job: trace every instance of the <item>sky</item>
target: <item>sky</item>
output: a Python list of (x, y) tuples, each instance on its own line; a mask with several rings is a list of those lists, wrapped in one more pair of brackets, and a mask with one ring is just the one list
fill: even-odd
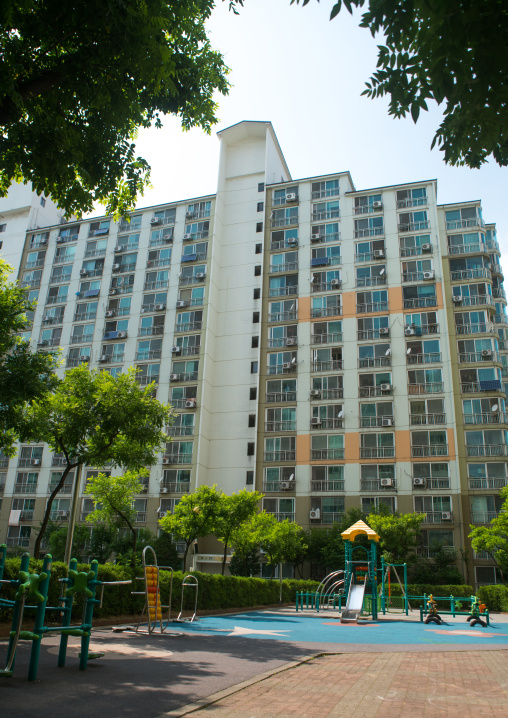
[(440, 204), (481, 199), (484, 219), (497, 224), (498, 236), (505, 258), (504, 267), (508, 271), (508, 219), (504, 212), (508, 187), (508, 168), (500, 168), (493, 160), (478, 170), (446, 166), (439, 149), (429, 149), (442, 114), (436, 104), (414, 124), (410, 117), (398, 120), (388, 116), (386, 98), (373, 100), (360, 96), (377, 62), (377, 46), (383, 38), (373, 38), (368, 30), (359, 28), (360, 12), (351, 17), (345, 9), (331, 22), (328, 17), (335, 0), (313, 0), (305, 7), (290, 4), (290, 0), (246, 0), (238, 16), (228, 11), (228, 2), (217, 1), (217, 6), (207, 25), (212, 46), (223, 54), (230, 69), (231, 90), (227, 97), (217, 96), (219, 121), (209, 136), (198, 129), (183, 133), (177, 118), (167, 117), (162, 130), (142, 130), (135, 149), (151, 164), (153, 189), (147, 191), (138, 203), (139, 207), (175, 201), (215, 192), (218, 166), (219, 144), (216, 132), (243, 120), (271, 121), (293, 179), (349, 170), (357, 189), (361, 189), (436, 178), (438, 182), (438, 200)]

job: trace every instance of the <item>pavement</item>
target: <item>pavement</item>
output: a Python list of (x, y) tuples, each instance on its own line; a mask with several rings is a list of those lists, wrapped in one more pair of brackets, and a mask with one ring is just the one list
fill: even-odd
[[(393, 615), (351, 626), (340, 624), (334, 611), (296, 613), (294, 609), (268, 610), (201, 618), (197, 623), (170, 624), (169, 630), (180, 634), (115, 633), (104, 627), (94, 629), (90, 651), (105, 651), (104, 659), (89, 661), (87, 672), (78, 671), (79, 639), (70, 638), (66, 668), (56, 668), (59, 638), (53, 635), (43, 641), (37, 682), (26, 681), (30, 647), (25, 641), (19, 645), (14, 677), (0, 679), (0, 718), (69, 718), (122, 717), (163, 718), (191, 715), (196, 718), (266, 718), (291, 716), (324, 718), (341, 715), (382, 718), (440, 716), (450, 718), (488, 715), (495, 718), (508, 715), (508, 615), (493, 614), (490, 628), (471, 628), (464, 617), (445, 616), (446, 625), (421, 624), (417, 613), (409, 617)], [(6, 642), (0, 643), (0, 665), (5, 661)]]

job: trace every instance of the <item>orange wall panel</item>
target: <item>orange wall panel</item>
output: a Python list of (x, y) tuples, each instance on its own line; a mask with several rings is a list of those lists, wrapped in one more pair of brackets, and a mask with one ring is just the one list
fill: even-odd
[(300, 297), (298, 300), (298, 322), (309, 322), (311, 317), (311, 297)]
[(306, 435), (297, 435), (296, 440), (296, 464), (309, 464), (310, 462), (311, 439), (310, 434)]

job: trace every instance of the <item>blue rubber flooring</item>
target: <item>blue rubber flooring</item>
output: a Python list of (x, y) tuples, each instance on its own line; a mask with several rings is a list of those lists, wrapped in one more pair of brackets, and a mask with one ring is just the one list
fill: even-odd
[(508, 644), (508, 623), (491, 623), (487, 628), (471, 627), (467, 621), (439, 625), (433, 624), (427, 625), (418, 621), (398, 620), (391, 617), (387, 620), (369, 621), (357, 624), (344, 624), (324, 613), (314, 616), (293, 615), (257, 611), (223, 616), (204, 617), (193, 623), (174, 623), (169, 626), (169, 631), (180, 631), (190, 634), (213, 635), (306, 643), (383, 644), (413, 645), (418, 644), (462, 644), (470, 646), (480, 644)]

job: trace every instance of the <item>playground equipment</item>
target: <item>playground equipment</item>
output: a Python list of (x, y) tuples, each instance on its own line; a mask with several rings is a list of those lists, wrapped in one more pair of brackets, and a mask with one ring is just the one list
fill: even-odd
[[(181, 605), (179, 614), (176, 620), (178, 622), (193, 622), (196, 620), (198, 620), (196, 616), (197, 611), (198, 589), (199, 591), (198, 581), (197, 577), (189, 574), (184, 577), (182, 582), (181, 599)], [(194, 611), (192, 617), (183, 618), (182, 613), (183, 615), (184, 593), (186, 587), (195, 592)]]
[[(136, 579), (144, 581), (144, 591), (136, 591), (131, 593), (134, 595), (145, 595), (145, 603), (135, 631), (141, 633), (146, 633), (150, 634), (155, 631), (158, 624), (160, 633), (164, 633), (171, 620), (171, 606), (173, 582), (173, 568), (168, 566), (158, 566), (155, 552), (152, 547), (146, 546), (143, 550), (142, 556), (143, 576)], [(160, 570), (165, 570), (170, 572), (170, 578), (169, 597), (168, 604), (161, 604), (160, 587)], [(147, 618), (147, 631), (141, 629), (141, 623), (146, 612)], [(168, 609), (167, 618), (166, 623), (163, 622), (162, 613), (162, 609)]]
[[(381, 558), (381, 569), (377, 569), (381, 572), (381, 584), (379, 590), (380, 601), (383, 614), (390, 612), (404, 612), (408, 615), (411, 608), (407, 588), (407, 564), (390, 564), (386, 563), (383, 556)], [(393, 570), (398, 584), (402, 592), (402, 596), (392, 595), (392, 587), (391, 574)], [(403, 572), (404, 584), (401, 580), (397, 568), (402, 568)]]
[[(92, 654), (88, 652), (92, 627), (93, 610), (96, 604), (102, 605), (104, 586), (130, 584), (131, 580), (125, 581), (104, 582), (97, 579), (98, 563), (95, 559), (90, 566), (90, 571), (77, 572), (77, 559), (71, 559), (68, 577), (60, 580), (69, 587), (62, 594), (59, 606), (47, 606), (47, 602), (52, 560), (51, 554), (46, 555), (43, 562), (43, 571), (39, 574), (29, 572), (29, 553), (23, 554), (18, 579), (4, 581), (3, 576), (7, 548), (4, 543), (0, 548), (0, 584), (7, 584), (17, 589), (13, 600), (0, 598), (0, 607), (9, 607), (13, 609), (12, 624), (5, 668), (0, 671), (0, 676), (13, 676), (17, 648), (20, 640), (27, 640), (32, 642), (28, 676), (29, 681), (36, 681), (42, 639), (47, 633), (60, 632), (60, 645), (57, 665), (61, 667), (65, 666), (68, 635), (81, 637), (80, 670), (86, 670), (88, 659), (103, 657), (102, 653)], [(74, 597), (80, 595), (83, 599), (83, 612), (81, 624), (71, 626), (71, 617)], [(62, 616), (62, 625), (57, 627), (45, 627), (46, 611), (55, 611)], [(35, 623), (33, 631), (22, 630), (24, 612), (28, 609), (35, 610)], [(96, 589), (101, 586), (101, 598), (96, 600)], [(27, 600), (35, 605), (27, 605)]]
[[(452, 596), (444, 597), (437, 597), (424, 595), (420, 597), (414, 596), (415, 599), (423, 599), (423, 605), (420, 606), (420, 620), (425, 623), (434, 622), (439, 623), (443, 620), (441, 615), (451, 615), (454, 617), (458, 615), (467, 616), (466, 620), (470, 623), (471, 626), (480, 625), (483, 627), (490, 625), (490, 620), (489, 613), (484, 604), (480, 604), (479, 600), (476, 596), (464, 597), (456, 597)], [(450, 601), (450, 610), (437, 610), (437, 602), (445, 602)], [(470, 610), (466, 611), (461, 610), (463, 603), (470, 603)]]
[[(377, 619), (377, 567), (376, 546), (380, 537), (366, 524), (362, 521), (358, 521), (341, 534), (345, 545), (345, 583), (348, 587), (348, 595), (346, 606), (341, 615), (341, 622), (357, 622), (358, 618), (364, 607), (364, 597), (370, 597), (372, 618)], [(358, 544), (354, 545), (355, 540), (358, 535), (365, 535), (368, 539), (368, 547)]]

